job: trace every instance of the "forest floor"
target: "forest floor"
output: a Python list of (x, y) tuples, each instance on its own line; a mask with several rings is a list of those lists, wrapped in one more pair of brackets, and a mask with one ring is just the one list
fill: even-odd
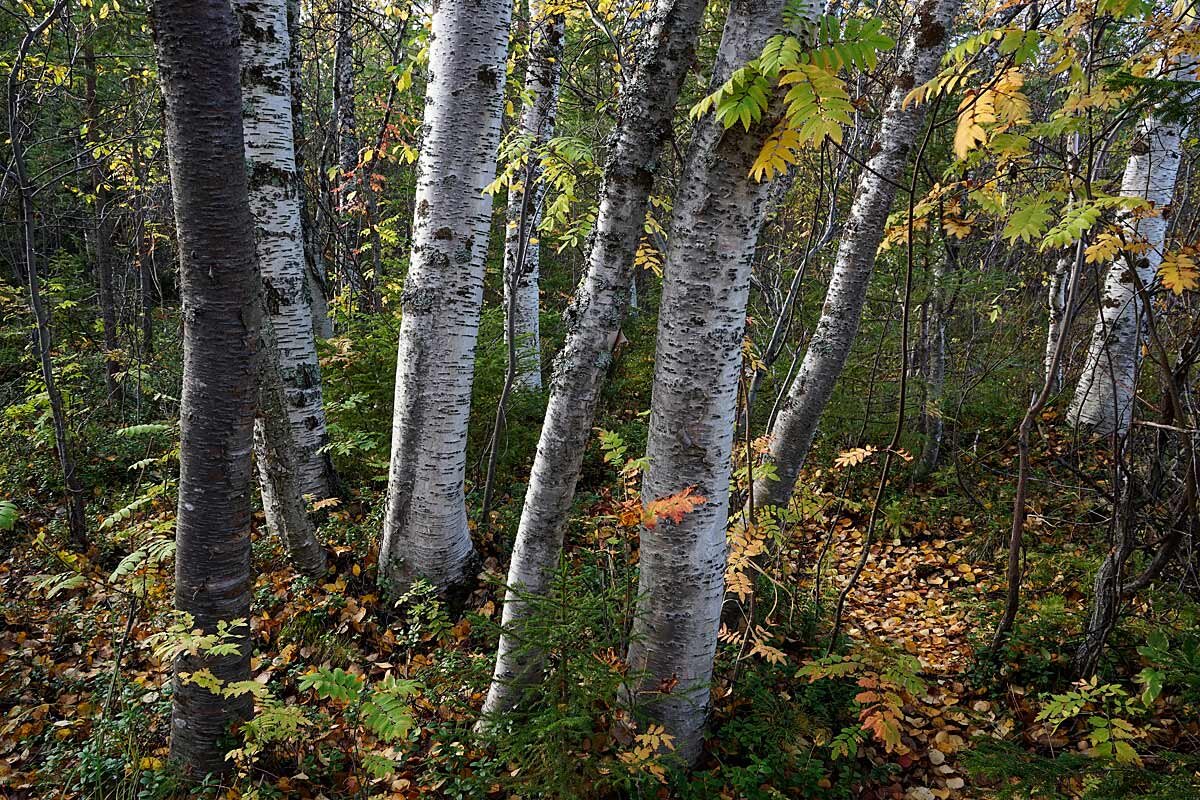
[[(890, 783), (872, 791), (873, 796), (916, 800), (974, 797), (956, 757), (977, 734), (1007, 736), (1015, 726), (1012, 709), (999, 707), (972, 688), (969, 674), (975, 659), (973, 635), (979, 629), (983, 600), (999, 586), (984, 577), (991, 569), (973, 565), (964, 551), (971, 520), (956, 516), (951, 530), (921, 530), (902, 541), (886, 534), (875, 544), (854, 590), (846, 597), (845, 632), (856, 641), (881, 644), (917, 657), (927, 690), (904, 707), (901, 744), (890, 760), (901, 768)], [(831, 550), (835, 554), (838, 592), (848, 582), (862, 550), (862, 531), (844, 518), (835, 530)]]
[[(334, 565), (325, 583), (299, 582), (288, 569), (263, 570), (256, 578), (252, 675), (282, 703), (307, 708), (312, 720), (303, 744), (286, 756), (249, 756), (244, 768), (269, 779), (280, 797), (356, 797), (367, 787), (384, 798), (524, 796), (512, 787), (520, 768), (487, 757), (470, 736), (490, 668), (499, 613), (495, 587), (480, 588), (470, 599), (465, 617), (451, 616), (427, 598), (412, 598), (399, 612), (386, 608), (377, 593), (369, 547), (333, 546)], [(111, 578), (125, 552), (169, 533), (172, 508), (156, 500), (121, 545), (77, 561), (57, 579), (42, 573), (60, 555), (36, 540), (12, 545), (0, 567), (0, 590), (5, 622), (0, 633), (0, 798), (118, 796), (85, 790), (90, 780), (147, 786), (165, 768), (169, 667), (154, 655), (154, 634), (170, 624), (170, 564), (143, 563), (120, 583)], [(867, 800), (968, 800), (995, 796), (969, 774), (963, 761), (977, 737), (997, 737), (1042, 754), (1083, 751), (1079, 729), (1058, 731), (1037, 720), (1040, 687), (976, 674), (1004, 585), (992, 561), (976, 563), (971, 556), (980, 539), (970, 518), (952, 516), (879, 531), (857, 585), (848, 595), (842, 627), (854, 651), (911, 655), (920, 667), (909, 677), (888, 678), (885, 669), (835, 676), (856, 681), (865, 735), (853, 756), (872, 777), (857, 784), (853, 795)], [(391, 676), (418, 679), (423, 687), (413, 706), (413, 733), (401, 748), (375, 748), (401, 765), (393, 775), (373, 779), (347, 755), (365, 744), (363, 731), (345, 705), (320, 700), (299, 688), (299, 677), (316, 667), (341, 664), (370, 684)], [(805, 544), (791, 554), (796, 565), (825, 563), (824, 615), (861, 555), (863, 519), (849, 515), (834, 519), (825, 559), (819, 558), (824, 535), (803, 535)], [(802, 692), (804, 669), (821, 655), (812, 642), (784, 642), (775, 690), (784, 695)], [(599, 774), (622, 765), (619, 743), (598, 737), (564, 755), (575, 765), (593, 758)], [(713, 729), (746, 712), (745, 700), (717, 686)], [(352, 502), (331, 512), (331, 524), (370, 530), (369, 505)], [(264, 533), (255, 542), (256, 564), (281, 564), (281, 555)], [(1200, 721), (1177, 723), (1172, 738), (1200, 735)], [(893, 708), (866, 695), (894, 689), (903, 700)], [(611, 648), (587, 654), (620, 670), (619, 656)], [(50, 521), (31, 517), (23, 523), (34, 533)], [(724, 742), (706, 763), (722, 763)], [(156, 798), (168, 795), (130, 792), (119, 796)], [(813, 749), (830, 744), (812, 736)], [(261, 796), (234, 792), (226, 798)], [(493, 769), (495, 782), (480, 777)]]
[[(0, 672), (5, 696), (13, 700), (0, 727), (0, 787), (16, 796), (37, 796), (56, 751), (73, 742), (86, 743), (100, 718), (131, 702), (145, 726), (138, 734), (148, 747), (131, 770), (155, 770), (165, 757), (165, 702), (161, 690), (168, 678), (167, 666), (153, 658), (150, 640), (156, 623), (143, 612), (129, 625), (130, 606), (161, 605), (166, 584), (148, 575), (146, 601), (122, 595), (105, 579), (110, 565), (96, 563), (83, 567), (90, 581), (56, 591), (54, 604), (28, 600), (29, 562), (14, 550), (0, 568), (0, 582), (7, 611), (0, 642)], [(959, 541), (971, 522), (958, 519), (959, 531), (924, 532), (903, 542), (886, 536), (876, 543), (855, 591), (849, 595), (845, 615), (846, 634), (858, 641), (895, 647), (918, 658), (927, 690), (904, 708), (901, 744), (890, 753), (866, 753), (900, 767), (885, 785), (863, 789), (863, 798), (970, 798), (956, 755), (978, 733), (1005, 735), (1013, 728), (1012, 712), (972, 696), (966, 673), (973, 661), (971, 633), (982, 596), (994, 588), (960, 552)], [(461, 649), (477, 660), (488, 656), (473, 640), (469, 618), (440, 630), (408, 631), (439, 643), (437, 650), (416, 653), (407, 664), (394, 664), (390, 651), (397, 648), (397, 630), (381, 618), (378, 595), (344, 547), (337, 555), (343, 576), (299, 596), (291, 591), (292, 576), (285, 570), (259, 574), (256, 596), (266, 607), (257, 613), (252, 627), (263, 652), (278, 655), (254, 662), (254, 678), (265, 685), (297, 664), (351, 659), (369, 679), (396, 671), (409, 675), (445, 655), (445, 648)], [(846, 517), (835, 525), (832, 547), (839, 582), (844, 583), (861, 551), (861, 532)], [(483, 698), (477, 694), (461, 697), (462, 706), (420, 701), (424, 725), (434, 717), (459, 718)], [(392, 783), (396, 797), (414, 796), (433, 787), (401, 772)], [(293, 776), (281, 779), (279, 788), (300, 797), (320, 794)], [(496, 604), (479, 592), (477, 614), (498, 618)], [(112, 696), (87, 689), (124, 683)], [(120, 683), (114, 679), (118, 655), (122, 665)], [(318, 637), (301, 629), (321, 626)], [(336, 720), (332, 735), (349, 722)], [(353, 784), (357, 778), (342, 774), (339, 780)]]

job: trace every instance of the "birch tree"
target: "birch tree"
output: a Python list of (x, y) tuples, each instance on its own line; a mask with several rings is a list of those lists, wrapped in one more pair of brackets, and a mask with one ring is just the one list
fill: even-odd
[[(1075, 247), (1060, 255), (1050, 276), (1047, 297), (1048, 320), (1046, 343), (1043, 362), (1043, 375), (1049, 379), (1051, 391), (1057, 392), (1062, 389), (1064, 376), (1063, 358), (1055, 358), (1058, 342), (1064, 328), (1068, 326), (1070, 310), (1067, 305)], [(1068, 143), (1068, 152), (1072, 157), (1077, 158), (1082, 146), (1081, 135), (1074, 133)]]
[(508, 575), (502, 634), (492, 683), (483, 710), (486, 717), (513, 707), (540, 664), (540, 655), (522, 643), (520, 626), (528, 611), (519, 594), (543, 595), (548, 590), (562, 546), (563, 527), (570, 509), (592, 423), (597, 396), (628, 305), (633, 263), (643, 226), (661, 147), (670, 134), (675, 103), (692, 56), (706, 4), (705, 0), (657, 0), (650, 30), (640, 38), (633, 75), (622, 89), (616, 126), (609, 142), (594, 233), (590, 245), (587, 270), (566, 311), (567, 341), (555, 360), (549, 402), (531, 474)]
[[(382, 268), (381, 242), (376, 227), (377, 212), (374, 191), (364, 173), (367, 164), (360, 164), (361, 145), (358, 128), (354, 63), (354, 6), (352, 0), (337, 0), (337, 35), (335, 55), (334, 112), (336, 131), (338, 165), (342, 182), (339, 189), (338, 208), (342, 230), (338, 238), (339, 268), (352, 291), (359, 295), (360, 303), (366, 307), (377, 310), (379, 301), (377, 286)], [(359, 202), (362, 206), (368, 233), (373, 271), (368, 273), (361, 262), (362, 228), (356, 219)]]
[(949, 29), (959, 0), (919, 0), (912, 7), (915, 14), (876, 140), (876, 149), (863, 170), (840, 242), (822, 311), (801, 363), (770, 432), (768, 459), (775, 467), (778, 480), (760, 477), (753, 486), (755, 507), (786, 506), (814, 438), (819, 421), (848, 358), (860, 322), (869, 282), (890, 209), (924, 116), (924, 105), (903, 102), (911, 89), (932, 79), (947, 48)]
[[(267, 352), (275, 363), (263, 372), (264, 381), (279, 382), (279, 387), (265, 386), (264, 393), (282, 392), (281, 402), (271, 403), (271, 413), (282, 414), (289, 424), (280, 427), (267, 420), (262, 433), (278, 433), (291, 441), (269, 441), (261, 434), (256, 448), (268, 525), (287, 542), (300, 542), (312, 536), (310, 524), (306, 532), (287, 529), (289, 521), (304, 520), (303, 507), (281, 513), (283, 504), (292, 503), (291, 492), (267, 498), (280, 485), (278, 473), (296, 471), (294, 480), (301, 493), (322, 499), (333, 494), (332, 467), (322, 447), (328, 442), (303, 240), (299, 178), (295, 164), (291, 83), (291, 47), (286, 0), (237, 0), (241, 34), (244, 142), (249, 181), (249, 203), (255, 223), (256, 250), (263, 283), (269, 329)], [(286, 449), (294, 449), (295, 457), (286, 456), (287, 466), (278, 459)], [(310, 554), (320, 548), (310, 541), (301, 548)]]
[(239, 83), (238, 27), (229, 0), (160, 0), (155, 4), (157, 61), (165, 101), (166, 130), (180, 257), (184, 328), (184, 366), (180, 413), (181, 439), (176, 545), (175, 608), (191, 616), (189, 626), (214, 635), (220, 625), (231, 626), (237, 652), (223, 656), (182, 654), (175, 662), (170, 754), (185, 771), (198, 776), (228, 769), (221, 743), (230, 724), (251, 714), (252, 698), (247, 694), (226, 698), (183, 677), (205, 668), (221, 682), (249, 680), (251, 651), (247, 625), (252, 589), (250, 562), (252, 441), (262, 315), (242, 137), (242, 101)]
[(401, 302), (403, 316), (399, 340), (387, 505), (379, 564), (384, 588), (395, 592), (421, 577), (447, 593), (461, 587), (473, 577), (477, 559), (467, 526), (464, 491), (467, 428), (490, 223), (490, 200), (483, 192), (495, 176), (495, 159), (499, 142), (511, 4), (505, 0), (442, 0), (434, 14), (429, 49), (429, 76), (418, 170), (411, 258)]
[[(768, 115), (746, 130), (740, 125), (727, 129), (712, 111), (696, 125), (672, 215), (659, 318), (643, 498), (667, 498), (691, 487), (707, 500), (674, 524), (664, 521), (641, 530), (639, 600), (627, 658), (635, 702), (675, 738), (675, 752), (689, 764), (698, 754), (709, 702), (709, 691), (723, 599), (731, 457), (750, 274), (757, 239), (766, 215), (769, 183), (756, 181), (750, 172), (776, 120)], [(714, 86), (721, 86), (734, 70), (760, 54), (769, 37), (781, 29), (784, 0), (734, 0), (729, 13), (713, 73)], [(813, 1), (795, 11), (807, 22), (816, 22), (821, 6)]]
[[(1150, 287), (1162, 261), (1169, 222), (1163, 211), (1171, 203), (1180, 163), (1185, 122), (1177, 119), (1168, 120), (1156, 113), (1141, 120), (1133, 134), (1130, 154), (1122, 179), (1120, 195), (1148, 201), (1152, 209), (1150, 216), (1123, 211), (1119, 222), (1125, 241), (1131, 245), (1141, 244), (1144, 252), (1137, 256), (1128, 250), (1119, 254), (1107, 271), (1100, 297), (1100, 304), (1084, 366), (1067, 415), (1071, 425), (1086, 427), (1096, 433), (1123, 436), (1130, 428), (1140, 359), (1144, 317), (1140, 287)], [(1195, 80), (1196, 59), (1171, 71), (1178, 79)]]
[(541, 180), (540, 153), (554, 133), (565, 26), (563, 14), (552, 12), (542, 0), (529, 0), (530, 41), (524, 88), (526, 94), (518, 129), (526, 161), (518, 180), (510, 184), (508, 192), (504, 252), (504, 284), (506, 308), (510, 308), (513, 321), (511, 333), (517, 356), (516, 387), (536, 391), (542, 388), (540, 360), (539, 289), (540, 248), (537, 239), (537, 230), (541, 222), (545, 188)]
[(305, 167), (304, 151), (305, 135), (305, 123), (303, 111), (303, 62), (301, 44), (301, 10), (299, 0), (287, 0), (287, 7), (290, 48), (290, 74), (291, 108), (293, 120), (293, 148), (299, 198), (307, 282), (315, 336), (324, 339), (333, 337), (332, 320), (329, 315), (326, 285), (325, 262), (317, 237), (317, 227), (311, 199), (304, 181)]

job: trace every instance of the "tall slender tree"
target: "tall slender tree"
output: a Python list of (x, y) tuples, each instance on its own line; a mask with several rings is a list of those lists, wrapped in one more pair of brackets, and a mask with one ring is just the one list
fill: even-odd
[(336, 0), (336, 34), (333, 94), (333, 112), (336, 142), (336, 159), (341, 181), (337, 202), (339, 230), (335, 239), (336, 266), (340, 280), (354, 293), (362, 293), (366, 287), (358, 264), (359, 230), (350, 213), (352, 205), (350, 198), (353, 193), (353, 177), (357, 173), (360, 145), (358, 135), (354, 62), (354, 8), (351, 0)]
[[(368, 308), (374, 308), (379, 304), (378, 284), (382, 267), (380, 238), (378, 234), (376, 200), (369, 176), (363, 173), (370, 167), (360, 163), (361, 143), (358, 127), (354, 51), (354, 3), (350, 0), (337, 0), (337, 34), (335, 54), (334, 93), (334, 112), (337, 142), (337, 155), (341, 181), (338, 200), (341, 230), (338, 238), (339, 268), (349, 289), (358, 296), (360, 304)], [(373, 271), (364, 266), (361, 257), (363, 230), (358, 209), (360, 204), (369, 242)]]
[(252, 447), (263, 314), (244, 159), (237, 23), (229, 0), (157, 0), (154, 9), (157, 26), (157, 62), (166, 104), (166, 133), (180, 255), (184, 329), (184, 370), (181, 400), (181, 442), (176, 544), (176, 609), (191, 616), (193, 627), (214, 634), (220, 624), (233, 625), (236, 653), (216, 656), (183, 654), (175, 663), (170, 755), (188, 772), (197, 775), (224, 771), (228, 766), (221, 743), (230, 724), (251, 714), (251, 696), (225, 697), (183, 677), (205, 668), (222, 682), (249, 680), (250, 644), (247, 625), (251, 596), (250, 556)]
[(411, 259), (400, 306), (403, 314), (399, 342), (387, 504), (379, 573), (386, 589), (397, 590), (422, 577), (443, 591), (452, 592), (473, 578), (476, 556), (467, 525), (464, 491), (467, 428), (491, 214), (490, 200), (483, 191), (493, 181), (500, 134), (511, 3), (506, 0), (441, 0), (434, 14), (429, 49), (429, 77), (419, 161)]
[[(1069, 292), (1069, 280), (1074, 259), (1073, 255), (1077, 248), (1070, 248), (1056, 259), (1053, 271), (1050, 275), (1047, 296), (1048, 321), (1046, 343), (1043, 362), (1044, 377), (1049, 379), (1051, 391), (1057, 392), (1062, 389), (1064, 375), (1063, 358), (1055, 358), (1058, 341), (1064, 328), (1069, 327), (1069, 318), (1071, 310), (1066, 305)], [(1074, 133), (1068, 143), (1068, 152), (1072, 158), (1077, 158), (1082, 146), (1081, 135)]]
[[(1088, 427), (1096, 433), (1124, 435), (1131, 425), (1145, 320), (1141, 287), (1150, 287), (1162, 262), (1169, 221), (1163, 210), (1171, 204), (1180, 164), (1186, 120), (1165, 118), (1155, 112), (1142, 120), (1133, 133), (1131, 150), (1122, 179), (1120, 195), (1147, 201), (1153, 206), (1150, 216), (1124, 212), (1120, 220), (1124, 239), (1131, 244), (1143, 243), (1144, 254), (1119, 253), (1107, 272), (1088, 352), (1068, 413), (1068, 420), (1074, 425)], [(1194, 80), (1198, 61), (1190, 57), (1185, 64), (1175, 64), (1165, 72), (1181, 80)]]
[[(689, 763), (698, 755), (705, 721), (723, 599), (731, 458), (750, 273), (757, 240), (768, 209), (769, 182), (757, 182), (750, 172), (778, 118), (779, 103), (747, 130), (740, 125), (728, 129), (713, 111), (696, 124), (672, 215), (657, 336), (655, 370), (643, 495), (647, 499), (667, 498), (691, 487), (706, 500), (676, 523), (666, 522), (641, 530), (639, 598), (627, 660), (635, 680), (633, 700), (674, 737), (677, 754)], [(735, 70), (761, 53), (768, 38), (782, 29), (784, 0), (733, 0), (713, 72), (714, 89), (724, 83)], [(822, 6), (814, 0), (793, 10), (806, 26), (817, 21)]]
[(924, 352), (924, 395), (921, 413), (921, 424), (924, 440), (917, 470), (917, 476), (928, 476), (938, 466), (945, 429), (944, 402), (948, 356), (947, 350), (952, 296), (948, 285), (957, 266), (958, 246), (950, 242), (948, 235), (943, 232), (944, 246), (942, 256), (936, 256), (930, 271), (929, 295), (925, 304), (922, 339)]
[(540, 153), (554, 133), (565, 29), (565, 17), (542, 0), (529, 0), (530, 41), (524, 88), (526, 97), (521, 113), (518, 130), (527, 162), (508, 189), (504, 254), (504, 283), (506, 304), (513, 318), (511, 334), (506, 325), (506, 335), (513, 336), (517, 358), (516, 387), (528, 390), (540, 390), (542, 386), (540, 359), (539, 292), (540, 249), (536, 232), (541, 222), (545, 190), (543, 182)]
[(303, 61), (301, 43), (301, 10), (299, 0), (288, 0), (287, 6), (290, 47), (290, 74), (291, 108), (293, 120), (293, 148), (301, 217), (307, 279), (314, 334), (320, 338), (330, 338), (333, 334), (332, 320), (329, 315), (324, 257), (318, 241), (316, 219), (305, 181), (305, 168), (304, 147), (306, 143), (303, 95)]
[(110, 206), (110, 192), (107, 184), (104, 161), (99, 152), (101, 137), (98, 92), (98, 74), (92, 38), (95, 31), (86, 31), (83, 51), (85, 91), (84, 96), (86, 133), (84, 137), (87, 148), (85, 158), (89, 165), (89, 188), (94, 206), (94, 215), (87, 236), (95, 266), (98, 299), (105, 352), (105, 380), (110, 398), (116, 397), (119, 390), (118, 376), (122, 368), (115, 355), (118, 350), (117, 311), (113, 264), (113, 210)]
[(597, 396), (628, 305), (633, 264), (663, 143), (669, 137), (678, 93), (690, 63), (706, 5), (705, 0), (657, 0), (650, 29), (640, 37), (633, 75), (622, 88), (616, 126), (609, 142), (595, 230), (590, 246), (587, 272), (572, 299), (566, 314), (568, 338), (556, 359), (549, 400), (510, 565), (501, 636), (494, 675), (484, 709), (486, 716), (512, 708), (540, 663), (540, 655), (522, 642), (521, 623), (528, 612), (520, 594), (546, 594), (562, 547), (563, 526), (570, 509), (592, 423)]
[[(321, 448), (328, 442), (319, 365), (317, 357), (303, 237), (299, 178), (295, 165), (291, 83), (291, 49), (286, 0), (236, 0), (241, 32), (244, 142), (249, 179), (249, 202), (255, 222), (256, 247), (271, 331), (269, 352), (277, 364), (262, 374), (280, 380), (285, 401), (276, 408), (289, 420), (288, 442), (278, 442), (257, 449), (264, 493), (277, 483), (266, 474), (283, 468), (271, 458), (285, 446), (295, 450), (296, 481), (302, 493), (322, 499), (333, 494), (332, 464)], [(276, 498), (265, 502), (270, 526), (282, 534), (283, 521), (273, 513), (286, 499)], [(283, 537), (290, 542), (296, 535)]]
[(54, 342), (49, 310), (42, 299), (36, 244), (37, 221), (34, 202), (34, 189), (26, 160), (26, 139), (30, 129), (23, 115), (30, 100), (26, 84), (22, 79), (22, 69), (31, 47), (64, 11), (68, 0), (58, 0), (42, 21), (28, 29), (16, 50), (7, 79), (9, 140), (12, 150), (12, 171), (20, 209), (21, 246), (24, 271), (36, 325), (36, 343), (43, 382), (45, 386), (50, 409), (56, 454), (66, 490), (68, 534), (73, 545), (81, 549), (88, 547), (83, 489), (78, 476), (70, 439), (63, 397), (58, 385), (53, 362)]
[(880, 125), (873, 153), (860, 177), (848, 219), (844, 227), (822, 311), (799, 368), (789, 388), (788, 395), (773, 424), (768, 457), (779, 478), (760, 477), (753, 488), (756, 508), (787, 505), (798, 475), (810, 449), (820, 419), (847, 360), (860, 323), (868, 287), (889, 211), (909, 162), (909, 155), (925, 115), (925, 105), (904, 102), (911, 89), (932, 79), (948, 46), (949, 30), (959, 0), (919, 0), (911, 6), (914, 12), (900, 65)]

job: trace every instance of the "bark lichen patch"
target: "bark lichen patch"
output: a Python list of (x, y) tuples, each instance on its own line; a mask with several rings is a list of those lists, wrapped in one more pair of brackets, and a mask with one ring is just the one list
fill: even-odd
[(499, 72), (494, 65), (489, 64), (480, 66), (476, 73), (476, 77), (479, 82), (488, 86), (497, 86), (499, 79)]
[(440, 305), (440, 298), (441, 292), (438, 288), (430, 286), (416, 287), (406, 287), (401, 294), (401, 308), (405, 314), (417, 315), (430, 313)]
[(916, 41), (919, 48), (926, 49), (939, 45), (946, 38), (946, 26), (928, 14), (922, 14), (919, 30)]
[(249, 184), (252, 189), (268, 186), (294, 190), (295, 176), (294, 171), (266, 162), (251, 159), (249, 163)]

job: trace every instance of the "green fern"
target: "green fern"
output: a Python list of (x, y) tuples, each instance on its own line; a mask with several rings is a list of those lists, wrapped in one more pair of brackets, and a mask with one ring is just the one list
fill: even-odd
[(413, 725), (413, 717), (408, 699), (418, 693), (418, 686), (415, 682), (398, 680), (389, 676), (373, 689), (370, 697), (363, 705), (363, 720), (367, 728), (382, 741), (391, 742), (406, 738)]
[(0, 500), (0, 530), (8, 531), (14, 528), (20, 514), (18, 506), (14, 502), (7, 500)]
[(327, 669), (319, 669), (305, 675), (301, 680), (299, 686), (301, 690), (314, 689), (321, 699), (333, 699), (340, 702), (352, 702), (358, 698), (363, 686), (363, 678), (347, 672), (340, 667), (331, 670)]

